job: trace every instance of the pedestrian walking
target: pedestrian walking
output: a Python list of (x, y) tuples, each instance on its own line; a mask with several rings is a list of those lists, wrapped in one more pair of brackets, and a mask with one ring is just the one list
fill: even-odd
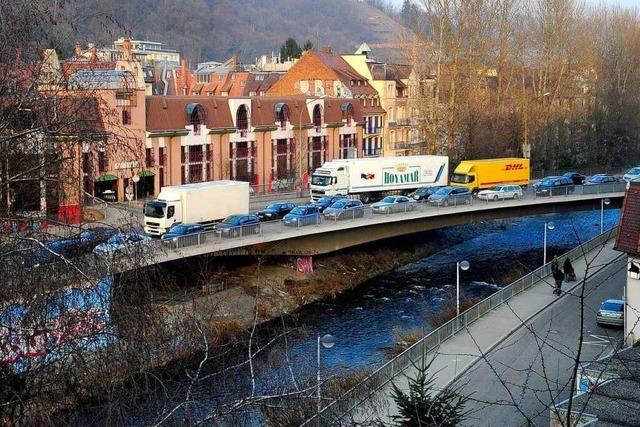
[(555, 288), (553, 293), (556, 295), (561, 295), (561, 288), (564, 277), (564, 274), (559, 268), (553, 271), (553, 277), (555, 281)]
[(559, 270), (559, 260), (556, 254), (553, 259), (551, 263), (551, 271), (554, 272), (558, 270)]
[(563, 268), (565, 276), (565, 281), (568, 282), (576, 281), (576, 276), (575, 271), (569, 258), (567, 257), (564, 262)]

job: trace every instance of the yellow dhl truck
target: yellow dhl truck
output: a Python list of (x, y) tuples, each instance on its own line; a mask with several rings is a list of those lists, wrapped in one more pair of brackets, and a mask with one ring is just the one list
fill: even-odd
[(454, 186), (466, 187), (474, 193), (480, 190), (485, 189), (504, 184), (515, 184), (524, 187), (530, 184), (530, 164), (529, 159), (521, 158), (503, 158), (499, 159), (464, 160), (457, 167), (451, 177), (450, 184)]

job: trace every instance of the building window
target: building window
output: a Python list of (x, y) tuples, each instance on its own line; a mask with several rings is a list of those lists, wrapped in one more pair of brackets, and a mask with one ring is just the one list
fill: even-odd
[(285, 128), (288, 121), (290, 121), (290, 113), (288, 105), (283, 103), (277, 103), (275, 107), (275, 111), (276, 121), (280, 126), (281, 128)]
[(236, 128), (241, 131), (247, 131), (249, 127), (249, 120), (248, 111), (246, 105), (240, 105), (237, 111), (236, 116)]
[(204, 158), (203, 153), (203, 146), (201, 145), (192, 145), (188, 147), (189, 157), (189, 163), (202, 163)]
[(354, 112), (353, 105), (349, 102), (344, 102), (341, 104), (342, 118), (343, 122), (346, 122), (348, 126), (350, 126), (352, 122), (354, 114)]
[(152, 148), (146, 148), (145, 151), (145, 166), (149, 168), (154, 167), (154, 163), (153, 154)]
[(317, 132), (319, 129), (322, 125), (322, 107), (319, 105), (315, 105), (313, 111), (313, 123), (314, 127), (318, 128)]
[(116, 106), (123, 106), (121, 107), (130, 106), (135, 106), (135, 101), (136, 99), (133, 92), (131, 91), (119, 91), (117, 92), (116, 93)]
[(201, 126), (205, 121), (205, 111), (203, 107), (199, 104), (187, 104), (187, 111), (189, 123), (193, 129), (194, 135), (200, 135)]
[(98, 154), (98, 168), (99, 172), (107, 172), (109, 168), (108, 160), (105, 152), (103, 151), (99, 151)]
[(190, 165), (188, 166), (189, 170), (189, 182), (192, 183), (202, 182), (203, 170), (203, 168), (201, 164), (193, 164), (195, 165)]
[(123, 109), (122, 112), (122, 124), (125, 125), (130, 125), (131, 123), (131, 112)]

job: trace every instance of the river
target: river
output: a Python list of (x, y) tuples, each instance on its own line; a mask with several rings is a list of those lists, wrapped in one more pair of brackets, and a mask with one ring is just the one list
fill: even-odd
[[(548, 232), (548, 258), (561, 253), (600, 233), (600, 211), (584, 211), (517, 218), (449, 228), (430, 232), (441, 242), (452, 241), (431, 255), (370, 280), (332, 300), (314, 303), (300, 309), (286, 319), (288, 334), (287, 347), (282, 338), (262, 352), (255, 360), (256, 378), (256, 394), (267, 394), (293, 390), (297, 386), (311, 385), (315, 381), (316, 363), (316, 337), (329, 334), (335, 337), (335, 347), (321, 351), (322, 375), (338, 377), (365, 369), (372, 370), (389, 360), (389, 352), (396, 344), (398, 332), (414, 330), (430, 331), (429, 321), (455, 296), (455, 261), (468, 260), (471, 267), (461, 275), (461, 298), (480, 299), (489, 295), (511, 280), (541, 265), (544, 223), (553, 221), (556, 227)], [(249, 394), (251, 387), (248, 367), (220, 375), (215, 375), (194, 384), (189, 416), (197, 419), (222, 402), (227, 402)], [(184, 397), (189, 382), (183, 378), (164, 385), (157, 395), (137, 404), (128, 417), (130, 424), (150, 424), (161, 408), (167, 409)], [(250, 410), (228, 424), (261, 425), (262, 421), (258, 412)], [(605, 229), (617, 225), (620, 213), (618, 208), (605, 211)], [(273, 334), (283, 327), (279, 319), (264, 326)], [(185, 414), (181, 411), (176, 411), (178, 418)], [(204, 374), (211, 374), (205, 365)]]

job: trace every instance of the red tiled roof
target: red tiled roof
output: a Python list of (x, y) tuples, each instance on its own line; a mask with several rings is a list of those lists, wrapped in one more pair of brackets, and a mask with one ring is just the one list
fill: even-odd
[(636, 255), (640, 255), (640, 183), (632, 183), (626, 193), (623, 204), (621, 217), (615, 245), (615, 249), (624, 252)]
[(231, 115), (228, 102), (228, 98), (224, 97), (200, 96), (146, 96), (146, 131), (157, 131), (184, 130), (189, 122), (186, 111), (187, 104), (196, 103), (202, 105), (205, 110), (205, 123), (208, 129), (221, 128), (229, 128), (234, 126)]
[[(330, 52), (314, 52), (322, 62), (336, 73), (342, 83), (349, 88), (353, 95), (370, 95), (377, 94), (376, 90), (368, 84), (368, 80), (351, 67), (338, 53)], [(352, 87), (351, 84), (352, 79), (353, 80), (357, 81)], [(358, 81), (363, 81), (362, 85), (358, 86)]]

